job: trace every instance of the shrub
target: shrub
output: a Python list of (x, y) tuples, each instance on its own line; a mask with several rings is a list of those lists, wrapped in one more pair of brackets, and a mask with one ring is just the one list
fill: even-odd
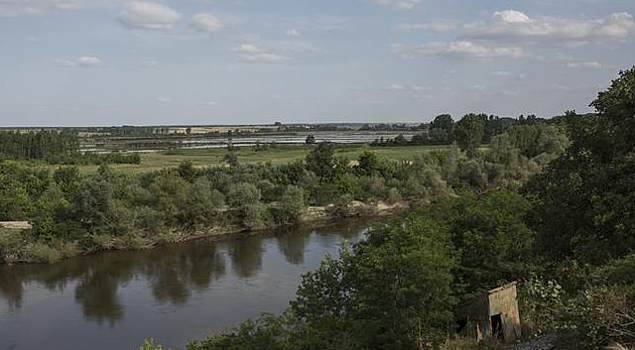
[(159, 344), (155, 345), (155, 340), (153, 339), (144, 339), (143, 344), (139, 349), (140, 350), (171, 350), (168, 348), (169, 349), (164, 348), (160, 345)]
[(281, 206), (282, 222), (296, 222), (299, 218), (301, 214), (305, 207), (304, 200), (304, 191), (300, 188), (296, 186), (290, 185), (286, 187), (284, 192), (281, 198)]

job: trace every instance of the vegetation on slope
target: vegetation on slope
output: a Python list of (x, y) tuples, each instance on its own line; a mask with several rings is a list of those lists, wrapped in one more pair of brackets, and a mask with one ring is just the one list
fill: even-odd
[[(510, 164), (526, 164), (537, 142), (550, 149), (561, 149), (564, 138), (547, 130), (514, 130), (493, 142), (492, 151), (463, 160), (463, 165), (474, 162), (469, 191), (457, 191), (458, 184), (446, 176), (442, 178), (458, 196), (438, 196), (433, 198), (434, 204), (412, 212), (404, 219), (378, 224), (368, 232), (366, 240), (342, 251), (339, 259), (326, 258), (319, 269), (306, 275), (287, 311), (281, 316), (265, 315), (254, 321), (245, 321), (232, 331), (188, 344), (188, 350), (311, 349), (455, 349), (497, 348), (495, 344), (447, 340), (453, 334), (451, 315), (457, 298), (510, 281), (521, 280), (521, 310), (525, 337), (552, 332), (557, 334), (559, 349), (601, 349), (613, 343), (613, 348), (635, 347), (635, 259), (632, 161), (635, 144), (632, 137), (635, 115), (635, 70), (624, 72), (592, 105), (599, 111), (597, 116), (579, 117), (570, 112), (565, 119), (572, 144), (551, 163), (535, 154), (535, 164), (546, 164), (546, 171), (524, 177), (515, 172), (528, 166), (511, 167)], [(503, 181), (492, 187), (486, 176), (480, 179), (491, 186), (479, 186), (479, 166), (512, 181)], [(444, 174), (442, 165), (437, 174)], [(519, 183), (526, 183), (519, 192)]]

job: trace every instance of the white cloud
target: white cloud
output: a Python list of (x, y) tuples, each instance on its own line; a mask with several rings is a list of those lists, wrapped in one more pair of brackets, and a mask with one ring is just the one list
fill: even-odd
[(508, 40), (512, 41), (523, 40), (547, 42), (565, 42), (582, 45), (590, 41), (600, 41), (625, 38), (635, 30), (635, 24), (631, 15), (627, 13), (614, 13), (605, 18), (597, 19), (567, 19), (548, 17), (532, 18), (524, 13), (513, 10), (506, 10), (494, 13), (488, 21), (467, 23), (463, 27), (466, 38), (490, 40)]
[(210, 33), (214, 33), (219, 31), (223, 29), (226, 25), (220, 19), (211, 14), (207, 13), (203, 13), (197, 14), (193, 17), (193, 26), (199, 30), (205, 32)]
[(262, 49), (254, 44), (242, 44), (232, 50), (240, 55), (242, 61), (246, 62), (261, 63), (282, 63), (288, 60), (289, 58), (285, 56), (275, 53), (262, 50)]
[(307, 54), (311, 54), (319, 52), (319, 49), (314, 45), (308, 42), (300, 41), (282, 41), (269, 45), (273, 51), (285, 53)]
[(417, 31), (445, 32), (453, 31), (458, 28), (456, 24), (449, 22), (431, 22), (429, 23), (402, 23), (395, 26), (395, 30), (408, 32)]
[(61, 67), (67, 68), (71, 67), (75, 67), (78, 65), (74, 62), (69, 60), (56, 60), (53, 62), (56, 66)]
[(469, 41), (461, 40), (463, 41), (439, 42), (432, 42), (420, 45), (409, 47), (402, 44), (392, 44), (392, 52), (400, 57), (409, 59), (424, 55), (441, 56), (460, 59), (467, 58), (487, 59), (500, 57), (517, 58), (523, 56), (523, 51), (521, 47), (503, 46), (486, 46)]
[(246, 62), (277, 63), (283, 63), (291, 60), (291, 56), (298, 55), (308, 55), (318, 53), (319, 49), (309, 42), (299, 41), (280, 41), (276, 42), (260, 43), (258, 38), (244, 38), (244, 42), (231, 50), (232, 51), (239, 54), (241, 61)]
[(171, 29), (176, 22), (181, 19), (181, 15), (168, 7), (157, 3), (138, 1), (130, 1), (125, 4), (123, 9), (119, 14), (116, 20), (128, 29), (164, 30)]
[(574, 68), (593, 69), (600, 69), (604, 66), (600, 63), (595, 61), (591, 62), (573, 62), (566, 65), (570, 68)]
[(384, 90), (393, 91), (401, 91), (407, 89), (403, 86), (398, 84), (394, 84), (384, 87)]
[(79, 57), (77, 61), (77, 65), (88, 68), (93, 67), (101, 66), (104, 62), (102, 60), (94, 56), (81, 56), (83, 57)]
[(73, 67), (79, 67), (90, 68), (97, 67), (103, 65), (103, 61), (95, 56), (82, 56), (73, 61), (71, 60), (55, 60), (54, 63), (56, 66), (68, 68)]
[(571, 55), (566, 53), (558, 52), (554, 54), (553, 61), (570, 61), (574, 60), (574, 57)]
[(157, 98), (157, 102), (169, 104), (172, 103), (174, 103), (174, 101), (171, 97), (167, 96), (161, 96)]
[(412, 9), (415, 5), (419, 4), (423, 0), (372, 0), (373, 2), (384, 5), (388, 5), (398, 9)]
[(285, 31), (285, 35), (291, 37), (300, 37), (301, 35), (299, 31), (294, 28)]
[(153, 60), (151, 60), (147, 61), (141, 62), (141, 67), (146, 68), (154, 68), (158, 66), (158, 62)]
[(198, 105), (201, 106), (210, 107), (218, 105), (216, 101), (201, 101), (203, 102), (199, 102)]
[(493, 76), (509, 78), (517, 78), (523, 80), (527, 78), (527, 75), (523, 73), (516, 74), (508, 71), (502, 70), (498, 70), (500, 71), (495, 71), (491, 73)]
[(420, 94), (431, 90), (429, 87), (417, 85), (406, 86), (398, 84), (392, 84), (387, 86), (383, 87), (383, 90), (387, 91), (400, 92), (410, 92), (417, 96)]
[(8, 17), (25, 16), (42, 15), (50, 12), (68, 10), (76, 10), (100, 4), (106, 3), (107, 0), (0, 0), (0, 17)]

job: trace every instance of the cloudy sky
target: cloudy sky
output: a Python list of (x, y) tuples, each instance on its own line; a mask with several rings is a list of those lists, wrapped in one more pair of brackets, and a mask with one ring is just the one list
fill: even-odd
[(288, 122), (350, 122), (427, 121), (446, 111), (457, 117), (472, 111), (507, 116), (532, 113), (549, 117), (571, 108), (583, 112), (599, 90), (606, 87), (619, 70), (635, 65), (635, 0), (174, 0), (140, 1), (114, 0), (0, 0), (0, 126), (26, 125), (217, 124)]

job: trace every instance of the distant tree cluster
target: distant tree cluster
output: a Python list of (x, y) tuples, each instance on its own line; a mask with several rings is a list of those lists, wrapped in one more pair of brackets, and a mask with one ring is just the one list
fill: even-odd
[(77, 151), (79, 144), (76, 134), (70, 132), (46, 131), (34, 132), (0, 131), (0, 158), (25, 159), (45, 159), (52, 156), (63, 156), (71, 154)]
[(390, 124), (384, 123), (378, 124), (365, 124), (358, 130), (363, 131), (413, 131), (424, 130), (426, 129), (426, 125), (422, 123), (418, 125), (410, 125), (403, 123), (394, 123)]
[(119, 153), (117, 152), (105, 154), (89, 153), (82, 153), (78, 151), (79, 147), (79, 141), (76, 133), (68, 131), (32, 131), (27, 133), (0, 131), (0, 161), (4, 159), (23, 160), (40, 160), (50, 164), (74, 165), (105, 164), (140, 164), (141, 158), (139, 154), (135, 153)]
[[(495, 136), (503, 134), (510, 126), (517, 122), (514, 118), (502, 118), (495, 116), (489, 116), (485, 114), (469, 114), (465, 116), (456, 123), (449, 114), (438, 115), (425, 129), (425, 132), (415, 134), (409, 141), (401, 134), (394, 138), (385, 140), (381, 137), (370, 144), (375, 147), (386, 146), (429, 145), (448, 145), (456, 142), (462, 150), (467, 151), (470, 155), (482, 145), (490, 142)], [(415, 130), (423, 130), (423, 124)]]

